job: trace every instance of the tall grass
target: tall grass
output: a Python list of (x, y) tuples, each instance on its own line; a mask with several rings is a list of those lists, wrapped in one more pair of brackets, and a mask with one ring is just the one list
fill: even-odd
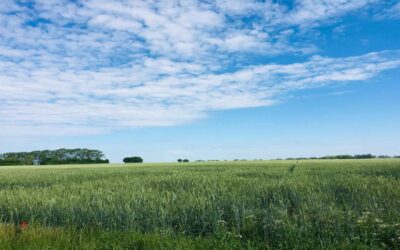
[[(181, 165), (161, 164), (68, 167), (12, 167), (0, 168), (0, 221), (12, 236), (7, 238), (0, 235), (0, 244), (22, 243), (21, 237), (34, 239), (31, 244), (50, 244), (51, 232), (59, 232), (60, 240), (65, 239), (66, 244), (78, 244), (77, 234), (82, 242), (81, 248), (93, 248), (118, 246), (125, 249), (119, 242), (132, 237), (132, 244), (126, 248), (161, 248), (151, 242), (159, 242), (158, 237), (169, 243), (162, 247), (185, 249), (185, 244), (191, 248), (225, 248), (302, 248), (400, 248), (400, 160), (389, 159), (385, 160), (346, 160), (302, 161), (294, 167), (291, 161), (195, 163)], [(29, 222), (29, 229), (20, 233), (10, 232), (22, 221)]]

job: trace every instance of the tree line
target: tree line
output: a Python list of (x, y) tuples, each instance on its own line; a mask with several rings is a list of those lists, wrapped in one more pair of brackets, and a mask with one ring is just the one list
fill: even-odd
[(84, 149), (79, 148), (75, 149), (63, 149), (51, 150), (47, 150), (27, 152), (13, 152), (0, 154), (0, 165), (48, 165), (71, 164), (86, 164), (105, 163), (109, 163), (109, 159), (105, 159), (105, 156), (102, 151), (89, 149), (84, 148)]
[[(318, 157), (310, 157), (306, 158), (302, 157), (298, 158), (288, 158), (285, 160), (304, 160), (323, 159), (363, 159), (388, 158), (400, 158), (400, 156), (396, 156), (380, 155), (378, 156), (370, 154), (357, 154), (355, 155), (337, 155)], [(278, 159), (276, 160), (280, 160), (282, 159)]]

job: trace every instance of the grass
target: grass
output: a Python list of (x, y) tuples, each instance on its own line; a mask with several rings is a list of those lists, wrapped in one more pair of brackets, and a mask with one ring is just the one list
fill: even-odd
[[(320, 160), (300, 161), (298, 165), (293, 161), (260, 161), (170, 164), (49, 166), (31, 167), (0, 167), (0, 249), (240, 249), (334, 249), (343, 248), (366, 249), (400, 249), (400, 159), (375, 160)], [(19, 224), (22, 220), (29, 223), (28, 229), (20, 229)]]

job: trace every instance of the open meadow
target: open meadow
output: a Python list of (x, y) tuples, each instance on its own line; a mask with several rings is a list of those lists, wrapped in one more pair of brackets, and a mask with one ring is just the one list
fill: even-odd
[(53, 166), (17, 166), (0, 168), (0, 249), (240, 249), (341, 249), (348, 248), (371, 249), (400, 249), (400, 159), (373, 159), (369, 160), (321, 160), (291, 161), (256, 161), (150, 164), (73, 165)]

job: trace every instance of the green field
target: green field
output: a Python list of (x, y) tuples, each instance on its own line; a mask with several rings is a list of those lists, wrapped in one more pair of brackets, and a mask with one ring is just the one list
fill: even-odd
[[(315, 160), (301, 161), (294, 167), (295, 161), (258, 161), (172, 164), (38, 166), (0, 167), (0, 249), (7, 249), (240, 249), (389, 249), (400, 248), (400, 159), (370, 160)], [(21, 229), (21, 221), (26, 221), (29, 227)]]

